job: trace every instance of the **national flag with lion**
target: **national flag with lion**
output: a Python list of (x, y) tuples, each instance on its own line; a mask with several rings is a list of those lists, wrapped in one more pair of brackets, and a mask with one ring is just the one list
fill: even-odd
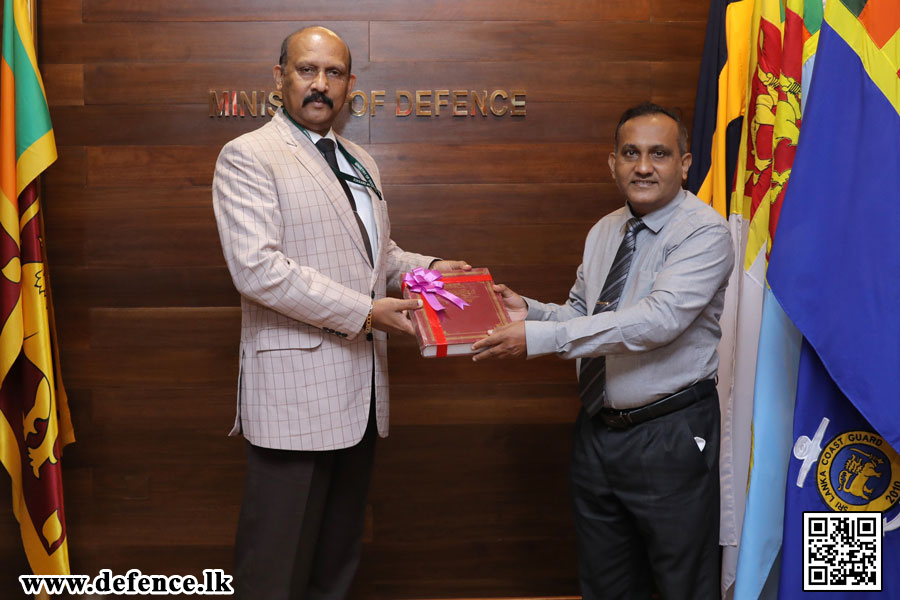
[(43, 241), (37, 179), (58, 157), (47, 102), (37, 63), (29, 9), (25, 0), (5, 0), (3, 16), (2, 57), (0, 64), (0, 242), (0, 320), (0, 460), (12, 479), (12, 508), (19, 523), (25, 552), (33, 572), (38, 575), (69, 574), (68, 549), (60, 461), (62, 447), (75, 439), (55, 357), (49, 290)]
[[(720, 346), (719, 393), (722, 401), (723, 431), (721, 464), (722, 494), (720, 542), (723, 547), (722, 596), (736, 580), (735, 598), (757, 598), (776, 555), (768, 551), (771, 545), (777, 554), (781, 531), (781, 515), (771, 510), (771, 518), (747, 520), (754, 508), (753, 488), (763, 491), (762, 503), (777, 502), (778, 495), (756, 485), (748, 492), (748, 472), (751, 464), (750, 484), (764, 484), (772, 479), (766, 472), (773, 464), (770, 450), (777, 438), (790, 446), (790, 420), (773, 428), (771, 418), (793, 408), (793, 387), (789, 398), (781, 391), (796, 380), (796, 361), (785, 360), (785, 350), (799, 346), (799, 335), (787, 319), (774, 319), (781, 311), (765, 284), (768, 261), (800, 131), (802, 72), (809, 49), (815, 50), (816, 12), (821, 22), (821, 0), (712, 0), (694, 125), (692, 174), (705, 178), (688, 178), (691, 189), (721, 212), (726, 209), (738, 260), (729, 283), (722, 319), (723, 337)], [(786, 468), (786, 452), (776, 460)], [(778, 541), (772, 545), (771, 536), (777, 532)], [(707, 72), (718, 73), (717, 83)], [(755, 545), (758, 538), (766, 548)]]

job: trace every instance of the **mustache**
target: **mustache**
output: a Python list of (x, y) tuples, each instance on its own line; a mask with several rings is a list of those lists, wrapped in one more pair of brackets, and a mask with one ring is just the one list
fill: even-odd
[(318, 101), (327, 104), (331, 108), (333, 108), (333, 101), (322, 92), (316, 91), (305, 97), (302, 103), (302, 106), (305, 106), (310, 103)]

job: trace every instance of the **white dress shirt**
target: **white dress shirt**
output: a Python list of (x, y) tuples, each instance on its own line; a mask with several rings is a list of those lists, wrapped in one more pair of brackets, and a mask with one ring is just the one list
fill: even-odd
[[(373, 258), (378, 256), (378, 239), (371, 197), (366, 186), (347, 181), (356, 203), (357, 211), (367, 231), (371, 245)], [(355, 170), (337, 146), (338, 142), (332, 128), (323, 136), (312, 131), (307, 130), (314, 144), (324, 137), (335, 143), (335, 150), (339, 168), (344, 173), (362, 178), (362, 174)]]

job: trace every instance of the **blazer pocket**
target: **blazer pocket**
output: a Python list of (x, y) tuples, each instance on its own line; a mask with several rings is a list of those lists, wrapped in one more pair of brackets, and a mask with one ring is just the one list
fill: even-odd
[(257, 335), (256, 346), (256, 352), (276, 350), (303, 349), (315, 349), (321, 345), (323, 338), (323, 332), (317, 328), (305, 327), (303, 328), (266, 328), (259, 331)]

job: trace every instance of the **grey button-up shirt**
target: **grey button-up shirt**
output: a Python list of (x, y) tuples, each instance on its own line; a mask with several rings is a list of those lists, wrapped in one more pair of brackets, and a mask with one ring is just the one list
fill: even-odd
[(723, 309), (725, 289), (734, 263), (731, 236), (725, 220), (713, 209), (688, 192), (683, 191), (669, 204), (641, 218), (648, 228), (637, 233), (636, 247), (629, 273), (616, 311), (591, 315), (624, 234), (626, 222), (634, 216), (627, 205), (601, 219), (589, 232), (577, 278), (565, 305), (547, 304), (526, 298), (529, 308), (526, 324), (527, 353), (529, 357), (553, 354), (566, 359), (606, 355), (606, 381), (607, 401), (612, 408), (626, 409), (645, 405), (715, 375), (718, 367), (717, 346), (722, 333), (718, 321)]

